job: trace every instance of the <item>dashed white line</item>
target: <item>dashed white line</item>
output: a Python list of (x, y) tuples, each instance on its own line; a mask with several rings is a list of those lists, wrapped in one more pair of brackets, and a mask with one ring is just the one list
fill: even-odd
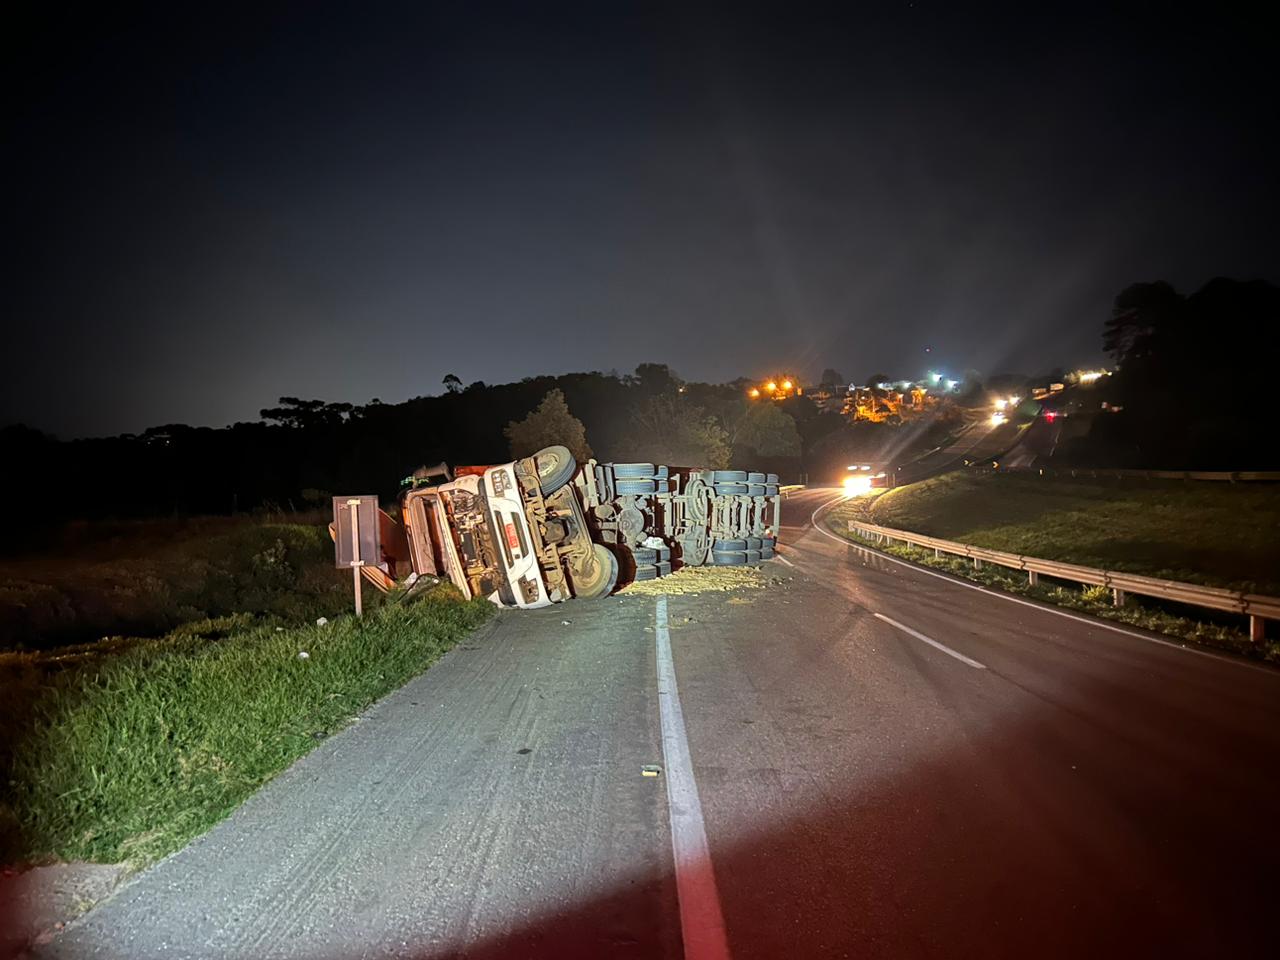
[[(946, 574), (903, 560), (840, 536), (813, 521), (813, 529), (841, 545), (874, 552), (880, 558), (923, 574), (943, 580), (956, 586), (977, 591), (1004, 600), (1091, 626), (1138, 639), (1185, 653), (1192, 654), (1251, 670), (1272, 674), (1276, 672), (1271, 668), (1150, 636), (1117, 626), (1109, 622), (1069, 612), (1056, 607), (1027, 600)], [(846, 498), (838, 497), (822, 505), (815, 511), (813, 516), (833, 503)]]
[(694, 778), (671, 650), (666, 597), (659, 597), (656, 604), (655, 625), (658, 690), (664, 765), (682, 935), (686, 960), (728, 960), (729, 954), (724, 924), (696, 782)]
[(875, 617), (957, 659), (976, 669), (986, 669), (985, 665), (956, 651), (937, 641), (891, 618), (879, 613), (874, 613)]

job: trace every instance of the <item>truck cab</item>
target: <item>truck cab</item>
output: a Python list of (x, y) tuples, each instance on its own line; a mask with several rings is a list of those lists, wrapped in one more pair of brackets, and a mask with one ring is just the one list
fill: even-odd
[[(495, 466), (462, 469), (455, 479), (444, 465), (417, 473), (401, 504), (413, 570), (419, 576), (446, 576), (469, 598), (481, 597), (501, 606), (535, 608), (572, 597), (606, 596), (617, 583), (618, 561), (608, 547), (593, 542), (571, 482), (579, 467), (564, 447), (549, 447), (531, 457)], [(429, 483), (442, 476), (444, 483)]]

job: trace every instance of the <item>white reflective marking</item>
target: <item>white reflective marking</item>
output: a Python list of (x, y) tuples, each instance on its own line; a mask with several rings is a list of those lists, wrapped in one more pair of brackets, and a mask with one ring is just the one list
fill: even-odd
[(964, 655), (929, 637), (895, 620), (879, 613), (874, 613), (875, 617), (955, 658), (977, 669), (986, 669), (985, 665)]
[(794, 568), (795, 565), (793, 563), (780, 553), (775, 553), (775, 558), (783, 563), (788, 566)]
[[(1200, 656), (1252, 670), (1275, 675), (1274, 669), (1237, 659), (1135, 632), (1115, 625), (1105, 620), (1092, 618), (1072, 613), (1051, 605), (1033, 602), (912, 563), (839, 536), (811, 519), (815, 530), (841, 545), (869, 551), (886, 560), (961, 587), (978, 591), (985, 594), (1102, 629), (1179, 651)], [(820, 506), (814, 513), (814, 518), (819, 511), (844, 498), (839, 497)]]
[(697, 787), (694, 778), (672, 656), (667, 615), (667, 598), (658, 597), (655, 624), (658, 688), (664, 767), (685, 960), (729, 960), (729, 951)]

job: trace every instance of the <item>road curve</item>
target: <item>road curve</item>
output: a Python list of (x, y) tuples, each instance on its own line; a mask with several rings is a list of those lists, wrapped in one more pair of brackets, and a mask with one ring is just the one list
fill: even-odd
[[(55, 958), (644, 957), (1075, 957), (1090, 955), (1276, 956), (1280, 944), (1270, 917), (1279, 851), (1280, 672), (1222, 657), (1207, 656), (1000, 597), (832, 540), (807, 521), (833, 491), (804, 491), (785, 502), (782, 558), (765, 569), (778, 582), (753, 594), (615, 598), (499, 617), (497, 622), (282, 775), (206, 836), (149, 870), (36, 953)], [(696, 819), (709, 865), (684, 839)], [(647, 764), (665, 766), (662, 777), (641, 776)]]

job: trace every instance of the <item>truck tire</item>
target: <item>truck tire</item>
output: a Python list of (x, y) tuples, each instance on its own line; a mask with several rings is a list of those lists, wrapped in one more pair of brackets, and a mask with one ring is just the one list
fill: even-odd
[(765, 487), (765, 496), (774, 497), (779, 495), (780, 491), (777, 484), (767, 484)]
[(749, 537), (745, 539), (745, 550), (761, 550), (763, 543), (763, 538)]
[(670, 492), (670, 484), (668, 479), (658, 479), (654, 481), (655, 483), (655, 492), (660, 493), (666, 493)]
[(728, 482), (739, 483), (747, 482), (748, 477), (746, 471), (728, 470), (717, 470), (713, 472), (712, 482), (716, 484), (724, 483)]
[(753, 497), (766, 496), (766, 485), (761, 483), (753, 483), (748, 485), (748, 495)]
[(746, 539), (716, 539), (712, 545), (712, 550), (716, 552), (736, 552), (745, 551), (749, 547)]
[(655, 474), (655, 466), (651, 463), (616, 463), (612, 465), (615, 476), (620, 479), (629, 478), (652, 478)]
[(766, 476), (764, 473), (752, 472), (747, 475), (747, 482), (754, 484), (762, 484), (766, 482)]
[(759, 550), (749, 550), (745, 552), (746, 563), (750, 565), (755, 565), (760, 563), (762, 558), (762, 552)]
[(537, 470), (539, 485), (544, 496), (548, 496), (565, 485), (577, 471), (578, 465), (571, 452), (565, 446), (555, 445), (539, 450), (533, 457)]
[(767, 474), (765, 482), (769, 484), (776, 485), (779, 483), (779, 477), (775, 472)]
[(665, 479), (669, 477), (669, 469), (667, 465), (658, 465), (653, 475), (659, 479)]
[(670, 575), (672, 571), (672, 566), (670, 562), (660, 562), (655, 565), (658, 572), (658, 576), (662, 577)]
[(760, 554), (762, 560), (768, 560), (774, 558), (776, 554), (773, 548), (766, 547), (761, 549)]
[(631, 551), (634, 560), (637, 565), (646, 565), (656, 563), (659, 559), (657, 549), (646, 547), (634, 547)]
[(649, 564), (637, 565), (634, 577), (634, 582), (646, 581), (656, 579), (659, 575), (659, 571), (657, 566)]
[(655, 481), (651, 479), (619, 479), (615, 481), (616, 492), (620, 495), (641, 495), (654, 493), (656, 489)]
[(748, 491), (748, 484), (744, 483), (718, 482), (714, 484), (714, 489), (717, 496), (746, 495)]
[(711, 557), (711, 564), (717, 566), (728, 566), (745, 565), (747, 562), (747, 553), (740, 551), (713, 551)]
[(597, 543), (593, 545), (594, 562), (591, 567), (583, 571), (570, 569), (574, 596), (581, 599), (594, 599), (609, 595), (616, 586), (619, 569), (617, 559), (607, 547)]

